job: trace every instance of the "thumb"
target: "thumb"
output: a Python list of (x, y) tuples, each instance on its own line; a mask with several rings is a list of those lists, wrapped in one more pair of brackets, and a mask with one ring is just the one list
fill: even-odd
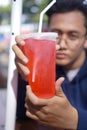
[(61, 96), (61, 93), (63, 96), (63, 91), (61, 86), (64, 80), (64, 77), (60, 77), (62, 78), (57, 79), (56, 84), (56, 95)]

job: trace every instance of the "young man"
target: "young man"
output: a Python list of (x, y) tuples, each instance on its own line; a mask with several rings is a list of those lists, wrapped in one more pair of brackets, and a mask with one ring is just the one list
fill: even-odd
[[(56, 91), (56, 95), (52, 98), (48, 99), (40, 99), (34, 95), (29, 86), (27, 87), (26, 92), (26, 98), (25, 102), (26, 112), (27, 117), (28, 117), (44, 125), (49, 127), (49, 129), (54, 128), (58, 130), (60, 129), (79, 130), (87, 130), (87, 86), (86, 88), (87, 80), (87, 64), (86, 51), (84, 48), (85, 43), (86, 45), (87, 39), (87, 1), (85, 0), (57, 0), (56, 2), (47, 13), (49, 22), (49, 31), (56, 32), (58, 33), (57, 45), (60, 47), (56, 50), (56, 79), (57, 79), (55, 87)], [(26, 75), (30, 73), (27, 67), (26, 68), (26, 63), (28, 62), (27, 58), (23, 54), (18, 46), (20, 45), (24, 45), (24, 41), (18, 37), (16, 37), (16, 40), (17, 44), (13, 46), (13, 49), (16, 55), (16, 64), (19, 71), (24, 79), (25, 79)], [(63, 77), (66, 79), (61, 78), (59, 77)]]

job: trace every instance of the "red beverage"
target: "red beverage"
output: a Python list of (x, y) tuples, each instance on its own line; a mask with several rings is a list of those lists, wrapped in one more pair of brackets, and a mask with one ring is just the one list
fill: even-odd
[(56, 45), (55, 40), (50, 40), (46, 38), (47, 39), (38, 39), (34, 38), (36, 39), (29, 37), (31, 38), (26, 38), (25, 41), (26, 45), (25, 43), (23, 50), (25, 54), (29, 59), (29, 61), (27, 65), (28, 69), (29, 67), (30, 73), (28, 77), (28, 80), (33, 92), (34, 92), (35, 95), (41, 98), (49, 98), (55, 95), (55, 69), (56, 53)]

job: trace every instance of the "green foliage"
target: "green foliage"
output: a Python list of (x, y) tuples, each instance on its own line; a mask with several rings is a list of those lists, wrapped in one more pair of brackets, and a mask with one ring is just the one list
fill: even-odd
[(5, 6), (0, 6), (0, 25), (3, 24), (10, 24), (10, 20), (11, 12), (11, 5), (9, 4), (8, 6), (4, 7)]
[(24, 13), (28, 14), (33, 12), (31, 12), (31, 7), (34, 6), (34, 0), (23, 0), (23, 13), (26, 14)]
[(6, 13), (7, 14), (11, 12), (11, 5), (9, 5), (5, 7), (1, 6), (0, 7), (0, 13)]
[(47, 5), (48, 3), (48, 0), (42, 0), (41, 4), (38, 6), (39, 10), (40, 13)]
[[(40, 14), (39, 14), (32, 16), (32, 20), (33, 22), (37, 22), (38, 23), (39, 22)], [(46, 15), (44, 15), (43, 21), (44, 23), (47, 22), (48, 19)]]
[[(39, 0), (38, 0), (38, 2), (36, 0), (23, 0), (23, 13), (26, 14), (29, 19), (29, 22), (38, 22), (39, 20), (40, 13), (47, 6), (49, 0), (41, 0), (39, 1)], [(47, 16), (46, 15), (44, 15), (44, 22), (46, 22), (47, 21)], [(36, 11), (34, 9), (36, 9)], [(40, 1), (41, 1), (41, 2)], [(33, 11), (32, 11), (33, 10)]]
[[(47, 5), (49, 0), (23, 0), (23, 14), (26, 15), (27, 19), (28, 19), (27, 22), (38, 22), (39, 21), (40, 13)], [(6, 15), (10, 21), (11, 11), (11, 4), (7, 5), (9, 6), (3, 7), (5, 6), (0, 6), (0, 16), (1, 20), (3, 17), (6, 18)], [(48, 21), (47, 20), (47, 16), (45, 14), (44, 16), (44, 22)]]

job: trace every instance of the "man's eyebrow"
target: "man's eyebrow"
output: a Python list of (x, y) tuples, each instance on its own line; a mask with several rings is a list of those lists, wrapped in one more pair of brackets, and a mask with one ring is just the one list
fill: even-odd
[[(75, 34), (79, 34), (81, 33), (76, 30), (69, 30), (71, 31), (67, 31), (66, 33)], [(51, 32), (63, 32), (63, 31), (59, 29), (54, 28), (49, 30), (53, 31)]]
[(79, 35), (81, 33), (77, 31), (70, 31), (68, 32), (67, 33)]
[(60, 31), (61, 31), (61, 30), (54, 28), (49, 30), (53, 31), (57, 31), (55, 32)]

